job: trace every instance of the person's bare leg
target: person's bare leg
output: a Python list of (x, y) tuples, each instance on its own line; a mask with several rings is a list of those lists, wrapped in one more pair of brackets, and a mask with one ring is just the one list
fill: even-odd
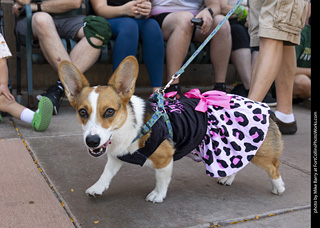
[(253, 72), (254, 65), (255, 63), (259, 52), (257, 51), (253, 51), (251, 54), (251, 72)]
[(22, 112), (25, 108), (25, 107), (21, 105), (14, 100), (9, 101), (5, 96), (1, 95), (0, 96), (0, 110), (4, 112), (6, 112), (10, 114), (14, 117), (18, 119), (20, 119), (20, 116)]
[[(215, 83), (225, 83), (227, 72), (230, 57), (232, 45), (231, 30), (228, 22), (227, 20), (224, 24), (212, 39), (210, 42), (210, 57), (215, 77)], [(223, 17), (222, 15), (218, 15), (214, 17), (213, 22), (213, 27), (210, 32), (212, 32), (215, 27), (219, 24), (222, 19), (223, 21)]]
[[(215, 79), (215, 83), (225, 83), (226, 76), (230, 57), (232, 44), (230, 26), (228, 22), (226, 22), (215, 35), (210, 42), (210, 58), (212, 65)], [(213, 25), (208, 34), (201, 34), (198, 28), (195, 35), (194, 41), (199, 42), (203, 42), (219, 23), (223, 19), (223, 15), (218, 15), (213, 18)]]
[(251, 76), (251, 50), (248, 48), (242, 48), (231, 52), (231, 61), (234, 65), (237, 72), (243, 84), (245, 89), (249, 90), (250, 86)]
[(260, 49), (253, 69), (250, 88), (248, 98), (252, 100), (261, 102), (265, 97), (273, 82), (278, 75), (282, 59), (283, 49), (283, 41), (260, 37), (260, 41), (259, 46)]
[[(85, 72), (88, 68), (94, 64), (99, 56), (101, 49), (97, 49), (93, 47), (89, 44), (84, 36), (83, 29), (82, 27), (76, 34), (76, 38), (81, 39), (77, 44), (72, 50), (69, 56), (62, 43), (51, 16), (46, 13), (40, 12), (33, 15), (32, 25), (34, 37), (39, 40), (40, 48), (46, 59), (52, 67), (56, 70), (58, 69), (59, 65), (62, 60), (67, 60), (71, 62), (76, 65), (81, 72)], [(92, 42), (97, 45), (102, 45), (102, 41), (95, 38), (91, 38)]]
[[(164, 20), (162, 26), (162, 30), (165, 42), (167, 40), (166, 51), (167, 78), (168, 82), (174, 74), (180, 69), (187, 54), (189, 47), (193, 31), (193, 27), (190, 21), (193, 17), (191, 13), (183, 11), (184, 12), (180, 12), (170, 13)], [(172, 83), (174, 84), (180, 82), (177, 80)]]
[(277, 111), (279, 111), (285, 114), (292, 114), (292, 106), (293, 90), (294, 78), (296, 66), (296, 62), (295, 47), (293, 46), (284, 46), (283, 49), (283, 54), (279, 72), (276, 79), (275, 84), (276, 82), (277, 104)]
[(53, 68), (57, 71), (61, 60), (66, 60), (71, 61), (71, 60), (62, 43), (56, 29), (55, 25), (51, 16), (47, 13), (39, 12), (33, 15), (32, 22), (32, 26), (33, 34), (35, 39), (39, 40), (40, 48), (46, 59)]
[[(76, 38), (81, 39), (72, 50), (70, 54), (70, 58), (73, 64), (83, 73), (89, 69), (97, 60), (100, 54), (101, 50), (93, 47), (89, 44), (83, 32), (83, 28), (81, 28), (76, 35)], [(92, 43), (98, 46), (102, 45), (102, 41), (93, 37), (90, 38)]]

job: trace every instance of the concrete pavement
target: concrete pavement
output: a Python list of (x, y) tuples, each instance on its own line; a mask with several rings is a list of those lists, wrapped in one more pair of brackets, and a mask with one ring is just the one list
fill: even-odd
[(281, 197), (270, 194), (271, 186), (267, 173), (250, 164), (238, 174), (232, 186), (222, 186), (216, 183), (216, 179), (206, 176), (204, 165), (184, 158), (174, 163), (173, 176), (166, 199), (162, 204), (153, 204), (144, 200), (147, 194), (154, 188), (155, 180), (153, 170), (129, 164), (125, 164), (111, 184), (109, 189), (99, 198), (89, 198), (84, 192), (100, 177), (106, 162), (106, 157), (95, 159), (88, 154), (83, 143), (81, 128), (77, 122), (75, 112), (66, 100), (64, 100), (59, 114), (53, 118), (49, 129), (42, 133), (34, 131), (29, 125), (17, 120), (12, 121), (6, 116), (0, 126), (0, 150), (1, 158), (0, 169), (2, 176), (0, 180), (0, 227), (18, 227), (14, 225), (19, 223), (23, 227), (81, 227), (85, 228), (100, 227), (195, 227), (199, 228), (224, 226), (237, 228), (250, 227), (311, 227), (310, 211), (311, 205), (311, 182), (310, 111), (299, 105), (294, 105), (294, 111), (298, 124), (298, 132), (291, 136), (283, 136), (284, 150), (281, 160), (280, 171), (286, 186), (286, 191)]

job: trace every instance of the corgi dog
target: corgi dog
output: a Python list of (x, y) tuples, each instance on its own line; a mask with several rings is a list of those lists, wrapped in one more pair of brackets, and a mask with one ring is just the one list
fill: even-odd
[[(59, 77), (64, 86), (66, 95), (70, 103), (76, 111), (78, 120), (82, 126), (84, 142), (88, 149), (89, 154), (95, 157), (99, 157), (106, 154), (108, 158), (104, 171), (96, 183), (85, 191), (90, 196), (99, 196), (108, 189), (111, 181), (124, 163), (133, 159), (132, 163), (150, 167), (155, 169), (156, 184), (154, 189), (145, 199), (154, 203), (161, 203), (166, 197), (173, 170), (173, 161), (187, 155), (201, 157), (207, 168), (207, 175), (218, 178), (218, 183), (230, 186), (236, 177), (232, 170), (241, 169), (245, 163), (251, 162), (267, 172), (271, 180), (272, 188), (271, 192), (280, 195), (286, 190), (279, 172), (279, 158), (282, 152), (283, 146), (280, 133), (274, 121), (266, 113), (260, 104), (234, 95), (222, 95), (221, 98), (227, 98), (227, 112), (219, 106), (211, 105), (206, 112), (194, 111), (194, 107), (200, 99), (187, 98), (181, 101), (177, 100), (167, 101), (166, 112), (176, 116), (169, 118), (173, 127), (173, 138), (170, 138), (164, 121), (159, 121), (154, 125), (136, 141), (134, 140), (145, 123), (152, 118), (153, 113), (156, 109), (152, 103), (134, 95), (135, 85), (138, 76), (139, 66), (135, 57), (129, 56), (123, 60), (110, 79), (108, 85), (91, 87), (83, 74), (71, 63), (65, 60), (60, 63), (59, 70)], [(241, 105), (249, 110), (245, 116), (238, 111)], [(207, 146), (203, 153), (189, 153), (196, 150), (194, 143), (199, 144), (197, 151), (201, 151)], [(217, 128), (208, 129), (208, 124), (216, 124)], [(260, 123), (265, 129), (265, 133), (257, 127)], [(220, 102), (218, 91), (211, 93), (215, 95), (218, 94), (217, 102)], [(147, 155), (143, 151), (153, 150), (151, 154)], [(224, 161), (220, 158), (223, 154), (228, 157)], [(212, 143), (208, 145), (209, 137), (213, 137)], [(210, 169), (214, 163), (218, 170)], [(190, 131), (192, 135), (191, 138), (185, 135)], [(249, 129), (249, 122), (255, 121)], [(230, 131), (227, 126), (235, 126)], [(211, 115), (222, 112), (215, 117)], [(182, 131), (179, 137), (177, 131)], [(234, 155), (229, 151), (236, 151)], [(249, 141), (243, 142), (246, 137)], [(192, 116), (189, 112), (195, 112)], [(231, 114), (231, 110), (236, 110)], [(229, 115), (234, 115), (234, 119)], [(224, 121), (223, 125), (218, 125)], [(253, 155), (249, 153), (255, 151)]]

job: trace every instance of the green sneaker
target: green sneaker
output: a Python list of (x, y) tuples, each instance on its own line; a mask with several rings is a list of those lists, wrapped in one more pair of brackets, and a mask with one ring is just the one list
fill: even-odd
[(38, 104), (38, 110), (39, 111), (35, 112), (32, 122), (32, 124), (33, 128), (37, 131), (45, 131), (48, 127), (50, 123), (53, 112), (53, 105), (50, 99), (46, 97), (42, 96)]
[(2, 115), (0, 113), (0, 124), (2, 121)]

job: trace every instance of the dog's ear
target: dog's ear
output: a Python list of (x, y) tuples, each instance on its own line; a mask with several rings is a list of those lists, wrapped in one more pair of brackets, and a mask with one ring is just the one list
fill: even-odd
[(128, 56), (122, 61), (114, 73), (109, 81), (108, 85), (114, 88), (117, 93), (119, 94), (123, 101), (125, 103), (129, 102), (130, 99), (134, 92), (136, 80), (138, 76), (139, 68), (138, 62), (134, 56)]
[(77, 68), (77, 67), (70, 62), (66, 60), (64, 60), (60, 63), (58, 72), (60, 80), (62, 83), (65, 89), (65, 93), (70, 103), (74, 108), (76, 104), (76, 99), (79, 95), (83, 88), (89, 86), (89, 83), (85, 77)]

